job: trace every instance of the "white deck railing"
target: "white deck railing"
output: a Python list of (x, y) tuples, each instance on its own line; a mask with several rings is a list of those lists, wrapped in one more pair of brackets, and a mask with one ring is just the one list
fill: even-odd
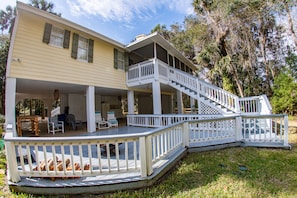
[[(255, 146), (260, 146), (289, 147), (288, 142), (288, 117), (284, 115), (239, 116), (228, 117), (220, 118), (194, 117), (190, 115), (184, 115), (180, 117), (158, 117), (158, 120), (165, 120), (169, 123), (173, 123), (175, 118), (177, 123), (162, 127), (149, 132), (134, 134), (106, 136), (91, 136), (47, 138), (35, 137), (12, 137), (12, 132), (7, 131), (5, 137), (5, 144), (7, 153), (8, 171), (8, 178), (13, 182), (20, 182), (21, 176), (32, 177), (71, 178), (112, 174), (121, 174), (132, 173), (136, 176), (146, 177), (152, 174), (156, 168), (164, 167), (169, 159), (178, 157), (175, 151), (184, 150), (188, 147), (197, 147), (206, 146), (238, 141), (242, 141), (244, 145)], [(156, 126), (154, 122), (151, 126)], [(130, 119), (134, 116), (129, 115)], [(184, 121), (178, 122), (179, 119)]]
[(12, 137), (12, 132), (7, 132), (5, 136), (5, 144), (7, 152), (8, 167), (9, 173), (8, 177), (11, 181), (16, 182), (20, 181), (21, 176), (30, 177), (65, 178), (72, 178), (112, 174), (121, 174), (132, 173), (136, 176), (146, 177), (152, 174), (153, 169), (164, 165), (164, 159), (170, 155), (178, 148), (183, 148), (184, 143), (183, 138), (183, 125), (177, 125), (147, 133), (136, 134), (118, 135), (106, 137), (100, 136), (91, 136), (46, 138), (38, 137)]
[[(157, 59), (152, 59), (129, 67), (127, 74), (127, 86), (133, 86), (141, 84), (150, 83), (157, 77), (160, 81), (160, 82), (173, 85), (174, 84), (184, 87), (192, 93), (194, 93), (197, 98), (203, 96), (235, 113), (252, 114), (260, 114), (263, 109), (261, 107), (260, 100), (261, 96), (249, 97), (245, 98), (241, 98), (218, 87), (212, 85), (198, 78), (180, 70), (171, 67), (167, 64)], [(262, 104), (264, 102), (269, 103), (269, 100), (262, 100)], [(267, 105), (261, 105), (269, 107), (271, 106), (268, 103)]]
[(153, 80), (155, 73), (155, 68), (154, 70), (155, 64), (155, 59), (150, 59), (152, 60), (145, 61), (129, 67), (129, 69), (127, 73), (127, 83), (132, 84), (136, 83), (138, 86), (138, 84), (142, 84), (149, 83), (152, 78)]
[(241, 98), (239, 99), (240, 111), (244, 113), (260, 113), (261, 111), (260, 97), (256, 96), (254, 97), (249, 97)]
[(288, 115), (261, 115), (257, 116), (241, 116), (241, 126), (242, 138), (245, 142), (245, 145), (258, 145), (270, 147), (268, 146), (274, 146), (274, 144), (282, 144), (287, 147), (288, 145)]
[(216, 141), (216, 144), (220, 144), (224, 143), (240, 141), (241, 139), (239, 134), (237, 133), (240, 133), (240, 129), (237, 123), (238, 123), (237, 117), (224, 117), (226, 118), (208, 119), (204, 120), (192, 121), (189, 122), (190, 134), (189, 143), (194, 145), (191, 146), (199, 145), (204, 146), (212, 144)]
[(128, 115), (126, 116), (127, 120), (127, 125), (130, 126), (150, 127), (154, 128), (163, 127), (178, 123), (183, 121), (196, 120), (208, 119), (215, 118), (224, 117), (221, 115), (209, 115), (189, 114), (164, 114), (160, 115), (146, 114), (139, 114), (137, 115)]

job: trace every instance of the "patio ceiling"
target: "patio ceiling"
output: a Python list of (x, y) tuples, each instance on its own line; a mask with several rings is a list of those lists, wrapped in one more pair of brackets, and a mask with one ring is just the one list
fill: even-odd
[[(42, 81), (23, 79), (17, 79), (16, 92), (18, 93), (22, 93), (38, 95), (46, 95), (51, 94), (57, 89), (63, 94), (85, 94), (87, 86), (83, 85), (71, 84), (56, 82)], [(96, 93), (102, 95), (126, 95), (127, 91), (125, 90), (114, 89), (102, 87), (96, 87), (95, 90)]]

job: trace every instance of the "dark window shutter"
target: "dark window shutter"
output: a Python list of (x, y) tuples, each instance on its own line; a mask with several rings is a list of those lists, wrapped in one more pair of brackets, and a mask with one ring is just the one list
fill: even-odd
[(124, 55), (124, 61), (125, 71), (128, 71), (129, 63), (129, 57), (127, 52), (125, 52)]
[(118, 69), (118, 50), (116, 49), (114, 49), (114, 68), (117, 69)]
[(93, 56), (94, 44), (94, 40), (90, 39), (89, 39), (88, 54), (88, 61), (89, 63), (93, 63)]
[(78, 44), (79, 35), (75, 33), (73, 33), (72, 48), (71, 57), (75, 59), (77, 59)]
[(69, 49), (70, 34), (70, 31), (69, 30), (65, 30), (64, 35), (63, 48)]
[(46, 23), (45, 25), (43, 37), (43, 42), (48, 44), (50, 42), (50, 38), (51, 34), (52, 24)]

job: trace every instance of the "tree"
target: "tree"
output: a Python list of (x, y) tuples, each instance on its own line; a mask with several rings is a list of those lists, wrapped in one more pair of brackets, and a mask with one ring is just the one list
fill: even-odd
[[(280, 46), (282, 37), (282, 28), (276, 24), (274, 7), (268, 1), (256, 0), (251, 1), (247, 0), (194, 0), (193, 4), (197, 17), (196, 28), (191, 28), (196, 31), (194, 42), (197, 62), (209, 71), (207, 76), (212, 83), (225, 87), (233, 87), (229, 84), (234, 84), (233, 93), (242, 96), (247, 96), (266, 93), (266, 95), (271, 96), (271, 86), (273, 83), (273, 78), (283, 63), (283, 46)], [(254, 86), (254, 82), (257, 82), (258, 86)]]
[[(191, 60), (194, 60), (195, 54), (194, 50), (193, 39), (191, 35), (189, 33), (188, 29), (184, 29), (183, 26), (177, 23), (171, 25), (171, 37), (169, 41), (174, 44), (175, 47), (186, 57)], [(186, 18), (185, 21), (186, 23)]]
[(30, 5), (32, 5), (32, 6), (48, 12), (61, 17), (61, 13), (56, 13), (53, 11), (54, 7), (54, 4), (52, 2), (48, 2), (45, 0), (30, 0)]
[[(15, 7), (7, 6), (5, 10), (0, 10), (0, 28), (2, 33), (2, 35), (5, 30), (8, 30), (8, 33), (12, 33), (13, 28), (16, 15), (16, 9)], [(31, 4), (30, 5), (40, 9), (56, 15), (59, 16), (62, 14), (53, 12), (54, 4), (45, 0), (30, 0)]]
[[(194, 0), (193, 5), (198, 19), (200, 19), (201, 26), (203, 25), (207, 31), (206, 34), (198, 35), (197, 34), (196, 45), (201, 45), (202, 43), (202, 48), (200, 52), (198, 52), (197, 59), (198, 63), (202, 63), (201, 60), (211, 60), (208, 63), (208, 69), (212, 70), (216, 70), (218, 72), (210, 72), (208, 76), (214, 84), (227, 84), (216, 82), (218, 81), (222, 81), (222, 79), (232, 78), (236, 85), (239, 95), (244, 96), (244, 92), (242, 83), (240, 79), (238, 64), (235, 60), (241, 60), (236, 57), (238, 47), (231, 46), (233, 42), (228, 42), (232, 39), (236, 39), (236, 33), (232, 32), (237, 30), (233, 28), (232, 20), (239, 21), (230, 15), (229, 16), (230, 4), (231, 2), (227, 0), (223, 1), (201, 0)], [(221, 78), (214, 77), (210, 74), (216, 74), (219, 73)], [(204, 41), (206, 37), (209, 42), (205, 43)], [(206, 55), (208, 57), (203, 57)], [(215, 50), (208, 50), (213, 49)]]
[(297, 79), (297, 55), (291, 51), (289, 51), (288, 56), (286, 59), (286, 61), (288, 68), (289, 72), (291, 76), (295, 81), (296, 83)]
[(12, 6), (8, 6), (7, 5), (6, 10), (0, 10), (0, 28), (2, 33), (2, 35), (5, 30), (8, 30), (9, 33), (11, 33), (13, 28), (15, 18), (16, 14), (16, 9), (11, 7)]
[(272, 105), (274, 113), (287, 113), (291, 115), (296, 114), (297, 112), (297, 55), (289, 51), (289, 55), (286, 59), (286, 65), (282, 68), (281, 72), (277, 75), (274, 82), (273, 91), (273, 96), (271, 100)]
[(271, 3), (275, 10), (281, 15), (286, 15), (287, 19), (289, 34), (291, 37), (295, 45), (295, 51), (297, 51), (297, 37), (296, 33), (294, 29), (294, 25), (292, 15), (292, 9), (297, 7), (297, 0), (272, 0), (272, 2)]
[(161, 35), (167, 40), (170, 40), (171, 36), (169, 31), (167, 30), (166, 25), (163, 25), (159, 24), (155, 26), (151, 31), (151, 33), (156, 32), (157, 32)]
[(8, 54), (10, 42), (11, 41), (7, 38), (3, 37), (1, 38), (0, 51), (0, 85), (1, 103), (1, 107), (0, 112), (1, 114), (5, 114), (5, 91), (6, 73), (6, 69)]

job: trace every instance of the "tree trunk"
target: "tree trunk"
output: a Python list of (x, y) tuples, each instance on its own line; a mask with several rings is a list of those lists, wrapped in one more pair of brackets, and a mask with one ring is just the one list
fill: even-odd
[(287, 14), (289, 26), (289, 30), (291, 35), (292, 35), (295, 46), (296, 52), (297, 50), (297, 37), (294, 30), (293, 22), (290, 10), (288, 4), (289, 3), (285, 3), (285, 7)]
[(231, 65), (233, 72), (232, 72), (234, 76), (234, 79), (236, 83), (239, 93), (241, 97), (244, 97), (243, 87), (242, 86), (239, 79), (237, 71), (235, 66), (231, 63)]
[(261, 29), (260, 30), (260, 38), (261, 40), (259, 41), (262, 57), (263, 55), (263, 63), (265, 67), (266, 81), (267, 84), (265, 88), (265, 92), (267, 96), (270, 96), (271, 92), (270, 79), (270, 69), (269, 65), (267, 61), (266, 50), (266, 40), (267, 42), (265, 30), (265, 25), (263, 21), (263, 18), (260, 18)]

